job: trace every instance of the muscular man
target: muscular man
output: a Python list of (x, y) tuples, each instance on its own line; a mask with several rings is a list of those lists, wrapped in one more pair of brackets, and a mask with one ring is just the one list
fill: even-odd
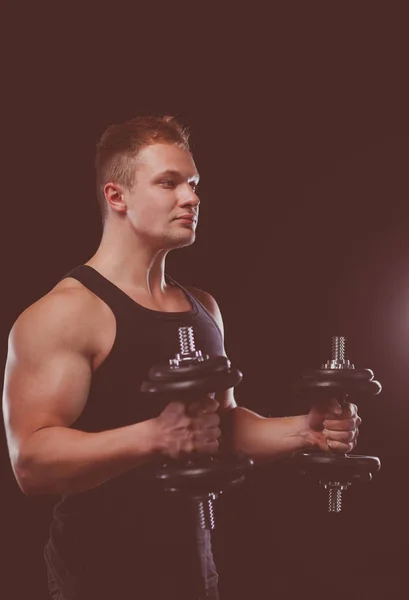
[[(189, 508), (153, 488), (148, 472), (153, 460), (162, 457), (177, 457), (195, 451), (216, 454), (221, 430), (223, 444), (250, 455), (256, 461), (266, 461), (311, 448), (349, 452), (355, 445), (360, 421), (354, 405), (340, 406), (334, 401), (325, 408), (314, 407), (307, 415), (285, 418), (264, 418), (236, 404), (232, 390), (198, 400), (189, 412), (176, 400), (159, 412), (138, 390), (152, 364), (164, 363), (178, 351), (177, 327), (193, 325), (198, 348), (210, 356), (224, 354), (222, 317), (215, 299), (202, 290), (182, 287), (166, 274), (165, 263), (168, 252), (194, 243), (199, 211), (198, 174), (183, 128), (172, 118), (139, 117), (123, 124), (109, 127), (98, 143), (96, 161), (97, 187), (104, 225), (101, 243), (93, 257), (66, 275), (54, 288), (20, 315), (11, 331), (4, 392), (4, 411), (11, 462), (20, 488), (26, 495), (55, 494), (63, 496), (56, 507), (45, 554), (51, 599), (58, 600), (92, 600), (128, 598), (193, 598), (198, 566), (189, 525)], [(207, 596), (217, 598), (217, 579), (208, 538), (203, 537), (201, 560), (205, 563)]]

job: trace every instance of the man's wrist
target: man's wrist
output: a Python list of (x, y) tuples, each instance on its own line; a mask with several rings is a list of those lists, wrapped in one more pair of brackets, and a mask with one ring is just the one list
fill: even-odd
[(152, 458), (158, 455), (160, 455), (163, 449), (163, 441), (159, 425), (157, 418), (153, 418), (151, 419), (137, 423), (133, 426), (137, 429), (137, 436), (139, 439), (139, 444), (134, 446), (137, 455), (141, 454)]
[(295, 436), (297, 440), (296, 444), (297, 448), (295, 451), (296, 453), (309, 450), (317, 447), (317, 442), (314, 433), (309, 424), (308, 414), (295, 416), (294, 418), (296, 419), (295, 426), (295, 431), (293, 435)]

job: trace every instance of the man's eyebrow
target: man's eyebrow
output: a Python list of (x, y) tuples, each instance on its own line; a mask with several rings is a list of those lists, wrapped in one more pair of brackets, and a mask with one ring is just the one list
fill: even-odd
[[(183, 175), (180, 171), (168, 169), (158, 174), (157, 177), (158, 178), (169, 176), (179, 178), (179, 179), (183, 179), (184, 177)], [(194, 180), (199, 181), (200, 177), (201, 176), (197, 173), (187, 178), (189, 179), (187, 180)]]

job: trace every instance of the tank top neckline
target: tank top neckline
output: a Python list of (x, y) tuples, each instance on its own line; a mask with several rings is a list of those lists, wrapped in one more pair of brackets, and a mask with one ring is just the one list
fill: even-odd
[(111, 281), (108, 279), (93, 267), (89, 265), (83, 264), (78, 267), (74, 271), (78, 269), (90, 272), (102, 282), (102, 281), (112, 289), (116, 294), (124, 299), (128, 305), (138, 310), (144, 311), (154, 316), (167, 317), (173, 318), (182, 316), (191, 316), (199, 314), (196, 302), (192, 294), (182, 286), (172, 279), (169, 275), (165, 273), (165, 278), (167, 281), (181, 289), (184, 294), (190, 303), (192, 307), (189, 311), (178, 311), (174, 312), (168, 311), (160, 311), (148, 308), (140, 304), (124, 291)]

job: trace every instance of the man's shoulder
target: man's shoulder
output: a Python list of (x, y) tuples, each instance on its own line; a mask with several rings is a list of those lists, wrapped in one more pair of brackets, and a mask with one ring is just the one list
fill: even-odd
[(96, 296), (76, 280), (68, 278), (60, 281), (47, 293), (25, 309), (18, 317), (13, 325), (10, 335), (12, 339), (19, 338), (27, 339), (36, 336), (46, 336), (54, 331), (64, 338), (69, 338), (75, 335), (77, 330), (90, 320), (93, 320), (100, 305)]
[(43, 315), (51, 318), (69, 316), (73, 317), (79, 313), (89, 311), (98, 303), (95, 295), (78, 281), (71, 278), (67, 278), (58, 282), (53, 288), (31, 305), (21, 314), (19, 318), (23, 317), (26, 319), (34, 319)]

